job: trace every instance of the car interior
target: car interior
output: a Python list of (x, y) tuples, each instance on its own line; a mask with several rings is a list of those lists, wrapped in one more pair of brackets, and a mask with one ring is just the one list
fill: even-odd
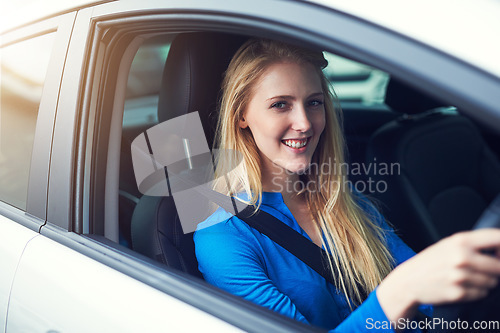
[[(400, 171), (394, 175), (371, 171), (366, 174), (352, 176), (356, 181), (370, 176), (373, 180), (386, 182), (388, 190), (364, 194), (374, 199), (378, 207), (405, 242), (417, 252), (440, 239), (457, 231), (470, 229), (481, 213), (500, 191), (500, 147), (495, 144), (500, 138), (485, 127), (477, 124), (448, 103), (425, 95), (397, 78), (391, 78), (387, 86), (385, 104), (370, 108), (360, 103), (341, 103), (344, 114), (344, 129), (347, 142), (349, 163), (397, 163)], [(201, 278), (194, 251), (193, 233), (183, 234), (172, 197), (155, 197), (140, 194), (135, 181), (130, 148), (135, 137), (150, 127), (174, 117), (195, 111), (199, 112), (209, 145), (213, 142), (219, 92), (223, 74), (233, 54), (248, 37), (214, 32), (190, 32), (176, 35), (169, 48), (159, 89), (156, 113), (151, 121), (136, 125), (123, 127), (120, 160), (119, 197), (119, 223), (121, 244), (170, 267)]]
[(477, 127), (468, 119), (460, 114), (447, 112), (446, 104), (411, 90), (399, 82), (391, 79), (387, 88), (386, 103), (395, 111), (401, 113), (402, 117), (387, 123), (373, 133), (367, 147), (367, 162), (376, 159), (378, 163), (399, 163), (402, 174), (383, 175), (379, 174), (368, 174), (376, 179), (381, 178), (387, 182), (388, 191), (376, 192), (373, 195), (386, 205), (383, 210), (385, 216), (394, 223), (406, 241), (414, 250), (419, 251), (444, 237), (463, 230), (469, 230), (500, 191), (500, 163), (482, 137)]

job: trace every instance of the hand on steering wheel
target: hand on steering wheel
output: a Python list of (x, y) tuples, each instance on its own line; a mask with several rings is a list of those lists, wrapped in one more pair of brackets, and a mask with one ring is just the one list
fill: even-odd
[[(500, 229), (482, 229), (473, 231), (457, 233), (440, 241), (424, 250), (414, 257), (400, 265), (384, 279), (378, 288), (377, 293), (380, 303), (387, 316), (391, 320), (411, 317), (420, 303), (437, 305), (457, 302), (478, 300), (486, 296), (490, 290), (497, 285), (500, 274)], [(492, 256), (483, 251), (493, 249), (497, 255)]]

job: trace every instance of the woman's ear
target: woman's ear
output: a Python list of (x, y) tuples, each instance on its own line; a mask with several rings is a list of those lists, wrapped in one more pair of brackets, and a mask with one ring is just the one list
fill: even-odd
[(248, 125), (246, 121), (245, 117), (242, 117), (239, 122), (239, 124), (240, 128), (244, 129), (248, 127)]

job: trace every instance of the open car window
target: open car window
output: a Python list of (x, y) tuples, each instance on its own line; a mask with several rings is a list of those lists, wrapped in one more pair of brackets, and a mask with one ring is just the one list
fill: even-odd
[[(386, 193), (393, 193), (392, 190), (401, 191), (397, 184), (392, 184), (393, 179), (405, 178), (406, 166), (400, 161), (387, 160), (382, 155), (392, 154), (393, 145), (386, 145), (374, 154), (374, 137), (386, 127), (395, 126), (400, 127), (404, 131), (413, 129), (405, 127), (415, 121), (402, 120), (411, 110), (407, 110), (397, 104), (386, 105), (386, 93), (391, 79), (388, 73), (368, 65), (328, 52), (323, 52), (330, 65), (324, 70), (333, 87), (344, 113), (344, 127), (348, 151), (347, 178), (350, 186), (359, 192), (381, 198), (381, 211), (389, 216), (389, 220), (404, 239), (410, 240), (410, 245), (418, 250), (429, 244), (429, 240), (412, 238), (413, 230), (401, 225), (401, 216), (392, 217), (391, 212), (399, 203), (393, 203), (386, 197)], [(172, 43), (180, 34), (167, 34), (147, 38), (136, 51), (128, 74), (121, 132), (118, 214), (119, 238), (114, 240), (135, 250), (133, 216), (138, 205), (144, 197), (137, 185), (138, 179), (134, 169), (130, 148), (134, 139), (168, 118), (159, 119), (158, 114), (165, 111), (159, 110), (159, 96), (162, 89), (162, 80), (169, 76), (168, 70), (164, 72), (167, 60), (172, 50)], [(438, 108), (437, 114), (446, 115), (446, 120), (462, 119), (454, 108), (445, 103), (434, 105), (435, 100), (417, 91), (417, 98), (423, 101), (432, 100), (427, 111)], [(218, 95), (211, 106), (210, 118), (202, 118), (204, 130), (213, 126)], [(425, 118), (425, 122), (434, 122), (435, 118), (424, 115), (416, 118)], [(177, 96), (168, 93), (167, 97), (174, 100)], [(174, 115), (178, 115), (178, 110), (167, 110)], [(435, 232), (437, 237), (438, 232), (431, 228), (431, 232)], [(451, 232), (442, 230), (443, 235)], [(176, 214), (174, 207), (171, 214)], [(210, 147), (212, 142), (207, 142)]]
[[(148, 38), (140, 46), (134, 56), (127, 79), (126, 94), (123, 115), (121, 152), (120, 158), (119, 221), (119, 243), (132, 248), (131, 226), (133, 213), (136, 206), (143, 194), (138, 190), (133, 168), (133, 162), (130, 155), (130, 147), (132, 143), (140, 134), (158, 124), (158, 102), (163, 77), (165, 65), (175, 34), (170, 34)], [(354, 122), (354, 118), (362, 116), (358, 114), (360, 108), (364, 111), (365, 106), (370, 107), (370, 113), (380, 109), (387, 110), (384, 104), (385, 90), (390, 76), (386, 73), (377, 69), (329, 52), (323, 52), (329, 64), (324, 70), (338, 99), (344, 110)], [(353, 146), (352, 162), (363, 163), (366, 146), (366, 141), (360, 146)], [(354, 143), (359, 143), (359, 138), (353, 138)], [(379, 121), (388, 121), (383, 116)], [(382, 125), (376, 122), (373, 127)], [(353, 179), (360, 175), (354, 174)], [(213, 121), (209, 126), (215, 126)], [(347, 141), (350, 146), (352, 141)]]
[(131, 127), (150, 125), (157, 122), (157, 114), (158, 98), (164, 66), (170, 47), (172, 37), (159, 36), (151, 38), (146, 40), (137, 51), (131, 66), (128, 78), (123, 120), (123, 127), (127, 129)]
[(383, 104), (385, 100), (385, 93), (387, 85), (389, 79), (389, 75), (383, 71), (374, 68), (332, 53), (325, 52), (324, 55), (329, 64), (324, 70), (333, 87), (336, 94), (341, 103), (351, 102), (356, 103), (360, 103), (366, 105), (374, 105)]

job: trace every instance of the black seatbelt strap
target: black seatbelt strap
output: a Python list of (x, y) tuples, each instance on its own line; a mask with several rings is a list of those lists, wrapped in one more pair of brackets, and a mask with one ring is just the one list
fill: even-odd
[(329, 282), (335, 285), (335, 281), (330, 270), (327, 266), (327, 254), (325, 250), (319, 247), (304, 236), (270, 214), (259, 209), (254, 215), (255, 207), (249, 206), (239, 213), (236, 216), (253, 228), (265, 235), (309, 266)]
[[(327, 281), (336, 285), (332, 272), (328, 267), (327, 262), (328, 255), (323, 249), (275, 217), (268, 213), (259, 209), (256, 211), (254, 206), (248, 205), (236, 215), (236, 216), (253, 228), (265, 235), (299, 259), (315, 271)], [(207, 187), (199, 186), (181, 175), (173, 174), (175, 178), (190, 186), (198, 192), (227, 211), (237, 211), (236, 203), (233, 197), (227, 202), (228, 197)], [(367, 295), (363, 292), (363, 288), (358, 288), (362, 293), (362, 300), (366, 299)]]
[[(256, 213), (253, 206), (248, 206), (236, 215), (240, 219), (256, 230), (265, 235), (306, 264), (329, 282), (336, 285), (331, 271), (327, 266), (327, 255), (326, 251), (318, 246), (301, 234), (270, 214), (259, 209)], [(427, 320), (432, 320), (427, 315), (417, 312), (414, 319), (418, 321)], [(363, 287), (358, 289), (362, 292), (362, 300), (366, 299), (368, 295), (363, 291)], [(427, 330), (422, 331), (427, 333)]]

